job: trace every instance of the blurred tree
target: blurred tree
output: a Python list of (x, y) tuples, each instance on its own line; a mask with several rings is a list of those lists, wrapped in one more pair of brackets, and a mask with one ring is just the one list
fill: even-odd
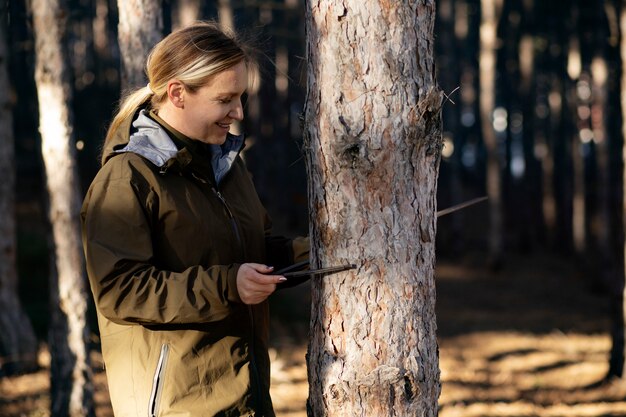
[(35, 66), (35, 76), (39, 106), (41, 143), (49, 201), (49, 214), (52, 227), (52, 244), (54, 248), (50, 255), (53, 260), (50, 289), (51, 314), (50, 337), (51, 365), (51, 416), (94, 416), (92, 376), (88, 351), (87, 297), (84, 273), (82, 247), (78, 220), (80, 207), (79, 191), (72, 134), (72, 118), (69, 106), (72, 100), (67, 57), (64, 44), (64, 29), (66, 25), (67, 10), (61, 0), (32, 0), (32, 6), (36, 61)]
[(620, 225), (621, 216), (615, 216), (615, 199), (610, 195), (621, 192), (615, 180), (622, 177), (614, 171), (621, 170), (621, 165), (615, 161), (613, 154), (621, 155), (621, 134), (616, 127), (611, 126), (612, 118), (621, 119), (620, 114), (612, 114), (611, 101), (619, 109), (619, 104), (611, 94), (611, 84), (615, 90), (619, 91), (619, 82), (614, 71), (609, 70), (620, 65), (617, 59), (617, 33), (611, 35), (611, 30), (615, 31), (618, 25), (616, 11), (611, 2), (598, 1), (581, 1), (576, 31), (580, 40), (581, 62), (581, 74), (577, 81), (577, 87), (572, 93), (574, 104), (571, 111), (578, 123), (576, 136), (574, 140), (585, 161), (585, 201), (586, 211), (585, 228), (587, 239), (585, 243), (586, 256), (582, 257), (589, 273), (585, 275), (598, 282), (592, 283), (596, 288), (610, 286), (621, 258), (621, 251), (615, 250), (620, 228), (613, 225)]
[(537, 31), (543, 43), (541, 51), (543, 71), (538, 81), (539, 99), (535, 110), (542, 122), (550, 152), (547, 156), (552, 159), (548, 162), (551, 172), (544, 176), (544, 186), (550, 182), (546, 189), (552, 193), (548, 198), (553, 206), (554, 224), (554, 247), (565, 254), (569, 254), (574, 246), (574, 235), (582, 235), (579, 240), (585, 242), (585, 233), (580, 227), (576, 231), (577, 218), (584, 219), (585, 215), (584, 197), (583, 162), (572, 112), (572, 96), (575, 86), (568, 75), (567, 68), (569, 43), (572, 30), (572, 7), (564, 10), (559, 2), (537, 2), (535, 16), (541, 19), (537, 24)]
[(519, 71), (519, 79), (517, 92), (519, 101), (521, 105), (521, 119), (522, 139), (524, 172), (520, 191), (522, 202), (518, 208), (521, 212), (521, 218), (517, 220), (521, 226), (522, 242), (528, 242), (528, 244), (545, 243), (546, 236), (543, 200), (542, 168), (539, 149), (545, 150), (545, 135), (537, 134), (535, 108), (537, 100), (536, 80), (536, 52), (533, 34), (534, 7), (524, 2), (522, 9), (521, 35), (517, 47)]
[(498, 138), (505, 141), (504, 167), (502, 178), (502, 192), (504, 213), (503, 226), (507, 233), (512, 247), (523, 250), (530, 250), (530, 234), (532, 230), (527, 221), (519, 221), (528, 215), (527, 206), (530, 206), (530, 197), (522, 191), (523, 183), (522, 179), (526, 173), (526, 167), (524, 161), (523, 131), (522, 126), (523, 121), (520, 85), (520, 57), (518, 51), (523, 25), (523, 7), (522, 0), (508, 0), (503, 3), (502, 15), (498, 25), (498, 38), (501, 46), (498, 50), (497, 57), (497, 68), (498, 76), (496, 98), (497, 117), (494, 121)]
[(612, 345), (609, 362), (608, 378), (616, 377), (621, 378), (626, 378), (626, 286), (626, 241), (625, 237), (626, 223), (626, 165), (623, 161), (626, 157), (626, 113), (626, 72), (623, 67), (626, 60), (626, 6), (623, 1), (616, 1), (615, 7), (616, 13), (619, 17), (619, 44), (621, 59), (620, 65), (621, 73), (620, 95), (621, 99), (622, 139), (622, 188), (621, 198), (622, 204), (621, 219), (622, 267), (616, 275), (610, 288), (611, 302), (611, 312), (612, 324), (611, 331)]
[(496, 81), (496, 52), (498, 44), (497, 27), (501, 11), (501, 1), (495, 0), (481, 0), (480, 51), (479, 57), (480, 71), (480, 117), (483, 139), (487, 152), (486, 178), (487, 192), (489, 199), (489, 261), (492, 267), (498, 267), (502, 260), (503, 242), (503, 223), (502, 218), (503, 210), (502, 203), (500, 150), (494, 126), (495, 95)]
[(622, 66), (620, 57), (619, 0), (612, 0), (605, 4), (608, 30), (606, 55), (608, 72), (607, 86), (607, 108), (603, 115), (606, 125), (608, 152), (608, 190), (607, 194), (609, 209), (609, 216), (608, 223), (609, 231), (608, 258), (611, 265), (605, 265), (605, 269), (608, 273), (604, 276), (612, 282), (623, 278), (622, 267), (623, 246), (622, 203), (622, 183), (624, 164), (622, 149), (624, 142), (622, 135), (622, 119), (620, 97), (621, 88)]
[(581, 15), (586, 15), (594, 29), (590, 31), (590, 42), (593, 52), (587, 67), (587, 71), (590, 76), (590, 88), (592, 97), (589, 108), (589, 127), (593, 136), (591, 143), (594, 151), (591, 155), (595, 157), (592, 164), (588, 164), (588, 168), (596, 173), (588, 176), (589, 188), (587, 205), (590, 206), (589, 224), (591, 253), (598, 256), (591, 256), (601, 263), (594, 267), (602, 270), (602, 264), (606, 265), (610, 262), (609, 258), (612, 254), (609, 249), (610, 243), (611, 223), (609, 196), (610, 185), (609, 176), (609, 166), (610, 154), (606, 115), (609, 115), (608, 102), (608, 89), (609, 75), (607, 59), (609, 34), (607, 21), (603, 6), (604, 0), (596, 0), (596, 2), (586, 2), (591, 8), (581, 10)]
[[(438, 180), (438, 202), (440, 206), (448, 206), (485, 193), (484, 171), (485, 147), (481, 137), (479, 86), (479, 56), (480, 44), (479, 29), (481, 21), (480, 0), (465, 0), (461, 1), (439, 0), (437, 6), (436, 38), (438, 79), (444, 91), (449, 97), (444, 100), (443, 113), (443, 135), (444, 143), (442, 163)], [(438, 249), (439, 255), (460, 255), (476, 242), (476, 234), (469, 232), (472, 223), (477, 224), (475, 217), (470, 223), (465, 211), (461, 211), (449, 217), (438, 228), (437, 238), (440, 242)], [(487, 229), (481, 229), (478, 241), (489, 240)]]
[(436, 416), (440, 389), (434, 303), (435, 299), (434, 275), (436, 211), (435, 196), (441, 148), (441, 94), (434, 76), (434, 1), (371, 2), (323, 0), (309, 3), (306, 12), (308, 74), (308, 93), (305, 110), (305, 149), (308, 167), (313, 265), (328, 265), (355, 262), (357, 272), (316, 279), (312, 283), (312, 302), (311, 335), (308, 357), (310, 394), (307, 409), (310, 416), (397, 415)]
[(15, 182), (14, 139), (12, 115), (13, 95), (7, 67), (9, 58), (6, 34), (7, 12), (6, 5), (0, 5), (0, 91), (5, 92), (0, 97), (0, 179), (0, 220), (0, 279), (0, 376), (32, 370), (37, 367), (37, 341), (31, 324), (23, 309), (18, 296), (18, 277), (16, 269), (16, 231), (15, 208)]
[(200, 18), (202, 9), (201, 0), (178, 0), (176, 8), (172, 10), (173, 29), (177, 29), (183, 27), (185, 27), (189, 25)]
[(149, 51), (163, 36), (163, 13), (161, 0), (118, 0), (119, 25), (118, 30), (118, 39), (120, 47), (122, 65), (121, 74), (121, 85), (123, 91), (132, 88), (136, 88), (146, 84), (145, 61)]
[[(439, 0), (436, 15), (436, 27), (438, 27), (439, 41), (435, 44), (438, 49), (437, 76), (442, 88), (450, 97), (444, 101), (442, 112), (444, 130), (443, 135), (444, 143), (442, 165), (446, 165), (447, 170), (442, 167), (438, 183), (438, 202), (447, 206), (454, 204), (464, 199), (462, 184), (462, 157), (462, 136), (458, 125), (460, 118), (460, 99), (457, 105), (458, 91), (460, 87), (461, 62), (460, 58), (461, 52), (459, 46), (462, 41), (461, 36), (455, 36), (456, 6), (454, 0)], [(463, 213), (461, 212), (449, 219), (449, 237), (446, 241), (444, 247), (439, 246), (439, 250), (449, 248), (451, 252), (457, 255), (464, 249), (463, 218)]]
[(218, 14), (220, 23), (223, 28), (227, 30), (234, 30), (235, 26), (233, 12), (233, 8), (231, 4), (231, 0), (218, 0)]

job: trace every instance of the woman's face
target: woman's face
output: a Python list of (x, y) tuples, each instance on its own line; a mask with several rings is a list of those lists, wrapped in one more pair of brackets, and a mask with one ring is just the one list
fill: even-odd
[(233, 67), (215, 75), (210, 82), (193, 93), (188, 90), (184, 93), (179, 130), (188, 137), (210, 144), (216, 144), (220, 145), (224, 143), (231, 124), (235, 121), (243, 120), (243, 109), (241, 99), (248, 86), (248, 75), (246, 63), (242, 62)]

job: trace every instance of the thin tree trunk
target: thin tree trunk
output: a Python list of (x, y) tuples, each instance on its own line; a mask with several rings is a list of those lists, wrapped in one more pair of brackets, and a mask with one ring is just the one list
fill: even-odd
[(233, 9), (230, 0), (218, 0), (218, 13), (220, 25), (226, 30), (233, 30), (235, 26), (233, 13)]
[(490, 263), (494, 266), (498, 266), (502, 260), (502, 205), (500, 165), (498, 143), (492, 120), (492, 113), (495, 107), (495, 81), (497, 37), (497, 26), (499, 18), (499, 0), (481, 0), (480, 49), (480, 116), (483, 140), (487, 151), (487, 192), (489, 199), (489, 251)]
[(441, 147), (441, 95), (434, 78), (433, 45), (434, 1), (375, 2), (322, 0), (307, 4), (306, 15), (308, 71), (308, 94), (305, 113), (305, 149), (308, 162), (313, 263), (317, 266), (346, 263), (356, 263), (357, 270), (314, 280), (312, 292), (311, 338), (308, 355), (310, 393), (307, 410), (311, 416), (368, 416), (407, 415), (436, 416), (440, 389), (435, 317), (435, 291), (434, 276), (436, 215), (436, 189)]
[[(548, 28), (545, 33), (546, 39), (546, 48), (543, 52), (544, 67), (546, 68), (545, 88), (549, 112), (547, 136), (552, 140), (553, 180), (556, 227), (556, 236), (555, 245), (560, 252), (569, 253), (574, 246), (574, 218), (581, 215), (583, 219), (588, 209), (584, 202), (585, 185), (579, 176), (584, 168), (581, 163), (580, 150), (573, 119), (573, 93), (576, 87), (569, 78), (567, 68), (570, 39), (564, 35), (571, 32), (573, 7), (565, 11), (555, 2), (542, 2), (537, 4), (544, 16), (543, 24)], [(583, 230), (582, 235), (588, 234)]]
[(606, 105), (608, 110), (604, 116), (607, 134), (608, 176), (608, 189), (607, 194), (609, 209), (609, 238), (608, 247), (610, 263), (606, 268), (607, 272), (603, 277), (607, 280), (601, 284), (606, 286), (607, 282), (621, 281), (624, 272), (623, 257), (622, 193), (622, 176), (624, 165), (622, 158), (622, 147), (624, 143), (622, 135), (622, 123), (620, 87), (622, 72), (619, 40), (620, 36), (619, 23), (619, 0), (614, 0), (605, 4), (605, 8), (608, 22), (608, 30), (606, 55), (608, 71)]
[(174, 21), (173, 28), (176, 29), (188, 26), (200, 18), (201, 12), (201, 0), (179, 0), (176, 9), (173, 10), (174, 17)]
[[(554, 146), (551, 141), (551, 120), (549, 116), (549, 100), (550, 88), (548, 68), (550, 64), (546, 50), (548, 43), (548, 35), (545, 31), (549, 24), (543, 8), (546, 2), (535, 1), (532, 8), (532, 14), (535, 30), (533, 34), (523, 38), (522, 43), (524, 51), (522, 51), (528, 58), (532, 57), (533, 65), (523, 69), (521, 73), (527, 73), (532, 75), (528, 89), (526, 116), (531, 122), (530, 126), (526, 125), (528, 134), (526, 138), (527, 154), (531, 162), (534, 154), (537, 159), (533, 177), (529, 178), (527, 185), (531, 190), (540, 190), (539, 198), (540, 216), (545, 227), (544, 234), (549, 245), (556, 245), (558, 228), (557, 203), (555, 182), (556, 172), (554, 151)], [(540, 39), (540, 48), (536, 46), (536, 38)]]
[(610, 188), (609, 164), (610, 154), (606, 124), (604, 117), (609, 111), (607, 104), (607, 93), (608, 69), (606, 60), (604, 56), (596, 56), (592, 62), (591, 71), (594, 102), (591, 107), (591, 126), (596, 147), (597, 163), (595, 189), (595, 201), (597, 206), (592, 226), (595, 231), (594, 253), (599, 254), (596, 258), (602, 264), (596, 265), (599, 270), (604, 270), (612, 263), (610, 248), (611, 223), (609, 194)]
[(66, 10), (60, 0), (33, 0), (32, 4), (36, 57), (35, 75), (39, 105), (42, 149), (49, 200), (55, 263), (52, 268), (50, 289), (51, 293), (51, 311), (50, 347), (52, 360), (51, 367), (51, 406), (52, 416), (69, 416), (73, 417), (93, 415), (92, 378), (88, 353), (87, 296), (84, 274), (82, 248), (78, 221), (80, 205), (74, 148), (72, 138), (72, 124), (69, 104), (72, 100), (69, 82), (69, 70), (63, 43)]
[[(611, 293), (612, 299), (612, 307), (611, 311), (612, 323), (612, 346), (610, 358), (608, 376), (610, 377), (614, 376), (622, 378), (626, 375), (626, 343), (625, 339), (626, 335), (626, 279), (624, 273), (626, 269), (625, 263), (620, 279), (617, 279)], [(620, 18), (620, 42), (622, 75), (621, 86), (622, 137), (626, 139), (626, 71), (624, 71), (624, 64), (626, 60), (626, 6), (622, 0), (618, 7)], [(623, 187), (622, 194), (622, 238), (626, 229), (626, 164), (624, 165), (622, 183)], [(622, 160), (626, 160), (626, 140), (624, 140), (622, 151)], [(626, 262), (626, 239), (623, 240), (623, 256), (622, 261)]]
[[(444, 147), (451, 146), (451, 154), (446, 161), (448, 169), (447, 183), (440, 187), (441, 195), (449, 206), (465, 199), (462, 182), (462, 150), (463, 142), (459, 124), (461, 103), (458, 99), (461, 79), (461, 59), (458, 45), (466, 39), (457, 39), (454, 29), (456, 9), (454, 0), (441, 0), (438, 5), (437, 18), (439, 19), (436, 25), (439, 29), (440, 36), (438, 40), (439, 50), (437, 54), (439, 58), (438, 63), (438, 76), (441, 86), (450, 97), (444, 101), (442, 112), (444, 131)], [(457, 255), (463, 250), (464, 242), (463, 230), (464, 226), (464, 216), (462, 211), (448, 220), (449, 230), (448, 236), (443, 245), (449, 247), (452, 254)]]
[(95, 11), (92, 26), (95, 54), (100, 57), (109, 57), (110, 53), (110, 47), (109, 29), (107, 26), (109, 11), (109, 7), (108, 0), (95, 0)]
[(624, 142), (622, 134), (621, 91), (620, 85), (623, 72), (620, 54), (620, 17), (619, 12), (621, 8), (618, 0), (613, 0), (609, 3), (605, 3), (605, 8), (607, 15), (609, 31), (607, 54), (608, 75), (607, 88), (607, 106), (608, 112), (604, 116), (607, 130), (609, 163), (608, 175), (609, 189), (608, 193), (610, 220), (610, 238), (609, 248), (611, 255), (612, 263), (611, 267), (613, 272), (609, 274), (611, 281), (620, 280), (623, 275), (623, 248), (622, 199), (624, 161), (622, 157), (622, 149)]
[(0, 376), (32, 370), (37, 367), (37, 341), (29, 319), (22, 308), (18, 294), (18, 276), (16, 268), (16, 244), (14, 144), (11, 95), (11, 90), (8, 71), (8, 50), (6, 36), (7, 13), (6, 6), (0, 6), (0, 91), (4, 92), (0, 97), (0, 179), (0, 220), (0, 279)]
[(120, 47), (122, 66), (121, 72), (122, 90), (139, 87), (146, 84), (145, 61), (149, 50), (160, 41), (163, 35), (163, 20), (162, 5), (160, 0), (117, 0), (119, 17), (118, 36)]
[[(525, 1), (522, 8), (522, 34), (518, 46), (519, 59), (518, 57), (520, 79), (519, 86), (519, 93), (522, 111), (523, 123), (523, 145), (524, 149), (525, 173), (523, 178), (522, 193), (526, 200), (521, 208), (522, 212), (521, 223), (527, 225), (526, 232), (530, 234), (531, 244), (535, 243), (546, 244), (546, 220), (543, 209), (544, 202), (543, 197), (544, 189), (550, 183), (542, 184), (542, 168), (537, 150), (540, 147), (547, 155), (547, 146), (544, 139), (541, 143), (537, 137), (535, 106), (537, 101), (536, 94), (536, 61), (534, 44), (534, 38), (530, 33), (534, 20), (535, 9), (533, 3)], [(550, 209), (549, 214), (554, 212)]]
[[(507, 225), (513, 227), (517, 236), (519, 249), (525, 252), (531, 251), (538, 238), (538, 232), (541, 222), (540, 218), (533, 219), (533, 208), (538, 208), (540, 203), (541, 187), (528, 189), (531, 182), (538, 179), (536, 159), (533, 150), (534, 139), (531, 135), (533, 125), (532, 120), (532, 103), (535, 97), (530, 93), (534, 74), (533, 68), (534, 52), (526, 34), (528, 23), (532, 18), (532, 3), (519, 0), (513, 0), (507, 18), (513, 24), (503, 30), (507, 38), (506, 43), (508, 52), (506, 70), (507, 77), (505, 82), (511, 84), (510, 100), (512, 112), (509, 118), (508, 129), (511, 139), (512, 159), (510, 168), (513, 173), (513, 181), (508, 206), (509, 215)], [(500, 27), (507, 26), (503, 18)]]

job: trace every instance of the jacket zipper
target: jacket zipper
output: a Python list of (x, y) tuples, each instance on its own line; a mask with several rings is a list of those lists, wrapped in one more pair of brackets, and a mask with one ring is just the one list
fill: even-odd
[[(256, 397), (255, 402), (258, 408), (261, 404), (260, 377), (256, 363), (254, 335), (254, 316), (252, 306), (247, 306), (250, 319), (250, 324), (251, 328), (250, 333), (250, 360), (251, 374), (256, 386), (254, 396)], [(193, 177), (202, 183), (210, 186), (211, 191), (218, 197), (226, 211), (236, 238), (240, 247), (240, 248), (245, 260), (246, 253), (242, 238), (234, 215), (225, 199), (216, 186), (199, 177), (194, 173), (192, 173)]]
[(235, 234), (236, 239), (240, 247), (241, 252), (243, 253), (245, 258), (246, 253), (242, 238), (241, 237), (237, 223), (233, 214), (225, 199), (219, 190), (213, 186), (211, 188), (214, 193), (222, 203), (224, 207), (227, 212), (229, 219), (231, 223), (231, 226)]
[(153, 383), (149, 401), (148, 414), (149, 417), (157, 417), (158, 407), (163, 389), (164, 382), (163, 379), (169, 350), (169, 346), (167, 344), (163, 344), (160, 353), (159, 358), (153, 379)]
[[(256, 363), (254, 335), (254, 317), (253, 310), (251, 305), (247, 305), (250, 321), (251, 328), (250, 335), (250, 364), (252, 377), (255, 381), (256, 401), (257, 407), (260, 407), (261, 396), (260, 385), (260, 377)], [(235, 234), (245, 258), (245, 248), (243, 244), (235, 218), (226, 201), (221, 193), (215, 187), (211, 187), (212, 190), (220, 200), (224, 206), (230, 219)]]

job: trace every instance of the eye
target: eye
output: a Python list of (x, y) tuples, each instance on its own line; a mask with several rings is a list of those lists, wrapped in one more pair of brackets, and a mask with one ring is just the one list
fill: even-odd
[(222, 104), (227, 104), (231, 103), (232, 99), (230, 98), (220, 98), (222, 99), (218, 99), (218, 102)]

